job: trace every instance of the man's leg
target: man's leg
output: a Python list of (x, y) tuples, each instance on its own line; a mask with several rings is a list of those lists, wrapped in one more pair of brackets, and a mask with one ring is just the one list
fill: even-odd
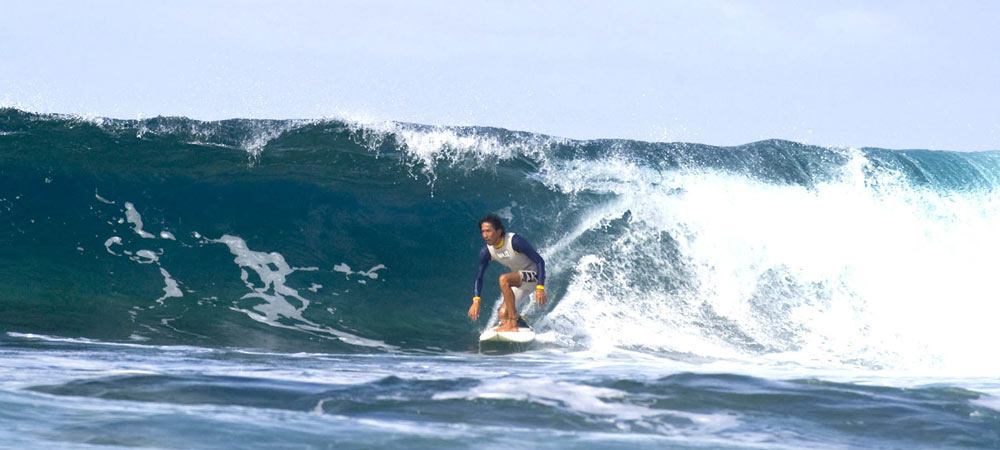
[(503, 298), (503, 302), (498, 314), (500, 321), (500, 325), (496, 331), (517, 331), (517, 314), (513, 289), (522, 285), (522, 278), (518, 272), (512, 272), (501, 275), (499, 282), (500, 287)]

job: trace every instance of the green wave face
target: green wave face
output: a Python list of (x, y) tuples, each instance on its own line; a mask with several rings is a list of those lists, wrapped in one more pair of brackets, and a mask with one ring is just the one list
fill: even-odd
[[(196, 121), (178, 117), (129, 121), (44, 115), (0, 109), (0, 330), (121, 341), (302, 351), (373, 352), (402, 349), (461, 350), (471, 348), (490, 314), (474, 324), (466, 318), (481, 240), (475, 223), (484, 214), (496, 212), (537, 247), (548, 260), (550, 306), (526, 311), (541, 333), (552, 332), (554, 345), (585, 346), (600, 333), (617, 336), (613, 344), (645, 350), (717, 355), (810, 349), (816, 339), (831, 337), (815, 316), (843, 305), (883, 301), (858, 273), (872, 255), (839, 255), (834, 247), (815, 246), (812, 259), (782, 247), (802, 247), (792, 230), (814, 227), (812, 241), (887, 232), (878, 224), (853, 228), (848, 224), (872, 219), (879, 206), (901, 208), (886, 215), (916, 239), (959, 221), (972, 231), (990, 223), (999, 170), (997, 154), (819, 148), (785, 141), (765, 141), (734, 147), (611, 140), (576, 141), (490, 128), (353, 123), (346, 121)], [(662, 326), (689, 337), (687, 347), (660, 345), (627, 330)], [(485, 279), (488, 313), (499, 293), (495, 280), (503, 272), (494, 263)], [(827, 349), (843, 358), (879, 358), (843, 348)], [(878, 308), (857, 312), (861, 320), (877, 320)], [(874, 337), (864, 334), (844, 337), (853, 343)], [(977, 236), (951, 243), (961, 248)], [(838, 229), (831, 219), (848, 217)]]

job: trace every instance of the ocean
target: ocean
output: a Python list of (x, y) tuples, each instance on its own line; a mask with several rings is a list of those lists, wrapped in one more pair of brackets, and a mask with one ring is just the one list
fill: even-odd
[[(997, 257), (1000, 245), (1000, 153), (819, 147), (775, 139), (728, 147), (689, 143), (655, 143), (613, 139), (575, 140), (489, 127), (456, 127), (340, 119), (200, 121), (176, 116), (129, 120), (40, 113), (0, 108), (0, 447), (39, 449), (181, 448), (218, 449), (490, 448), (614, 449), (875, 448), (1000, 448), (1000, 360), (988, 347), (998, 340)], [(498, 264), (487, 271), (481, 320), (467, 319), (481, 240), (476, 221), (492, 212), (529, 240), (546, 260), (549, 304), (523, 311), (539, 337), (525, 352), (480, 354), (477, 335), (496, 321)]]

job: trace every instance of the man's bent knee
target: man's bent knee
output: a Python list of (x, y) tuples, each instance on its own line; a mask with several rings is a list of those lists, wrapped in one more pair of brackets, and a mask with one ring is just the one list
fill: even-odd
[(500, 287), (519, 287), (522, 283), (521, 276), (517, 273), (508, 273), (500, 276), (499, 281)]

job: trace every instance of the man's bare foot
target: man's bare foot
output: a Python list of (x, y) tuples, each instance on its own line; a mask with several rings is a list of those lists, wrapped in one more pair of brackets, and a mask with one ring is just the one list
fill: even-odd
[(494, 331), (499, 332), (515, 332), (519, 331), (516, 320), (512, 321), (506, 321), (501, 323)]

